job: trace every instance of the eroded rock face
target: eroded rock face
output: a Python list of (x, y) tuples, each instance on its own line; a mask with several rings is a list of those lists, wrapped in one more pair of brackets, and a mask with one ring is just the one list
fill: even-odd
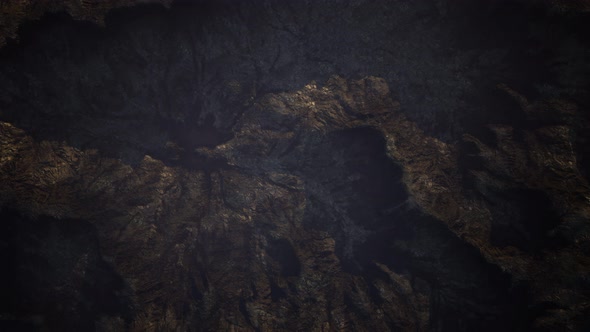
[[(7, 290), (0, 317), (5, 326), (54, 329), (137, 330), (311, 330), (421, 331), (582, 330), (588, 327), (589, 225), (590, 192), (584, 168), (587, 119), (582, 74), (563, 73), (561, 64), (550, 68), (564, 85), (541, 86), (530, 100), (499, 77), (527, 91), (549, 79), (541, 74), (528, 82), (521, 77), (533, 64), (509, 77), (516, 65), (504, 63), (512, 58), (550, 61), (539, 56), (506, 54), (520, 50), (523, 31), (497, 49), (468, 36), (447, 53), (436, 41), (450, 42), (456, 26), (448, 24), (471, 5), (390, 2), (382, 6), (361, 2), (334, 4), (201, 4), (126, 9), (106, 18), (106, 28), (90, 27), (53, 16), (39, 23), (45, 32), (35, 30), (1, 53), (0, 77), (6, 89), (0, 93), (0, 202), (3, 206), (2, 243), (12, 276), (26, 276), (22, 281), (9, 276), (4, 282), (21, 290)], [(576, 51), (584, 42), (575, 38), (556, 54), (588, 64)], [(559, 44), (537, 26), (537, 41)], [(403, 22), (415, 22), (415, 32), (403, 33)], [(502, 7), (489, 6), (490, 16)], [(476, 57), (478, 65), (463, 67)], [(438, 104), (440, 111), (425, 110)]]
[[(576, 209), (579, 214), (552, 220), (546, 229), (517, 223), (536, 214), (525, 211), (516, 219), (501, 213), (517, 213), (527, 205), (505, 200), (516, 206), (498, 209), (495, 202), (469, 197), (456, 172), (457, 148), (426, 135), (400, 113), (385, 81), (376, 77), (351, 82), (335, 76), (321, 88), (312, 83), (299, 92), (267, 95), (243, 113), (232, 140), (211, 149), (203, 147), (197, 152), (209, 159), (223, 160), (225, 166), (204, 171), (170, 167), (148, 156), (136, 168), (59, 143), (36, 143), (6, 122), (2, 128), (3, 160), (3, 197), (34, 215), (49, 215), (87, 220), (97, 227), (102, 252), (129, 284), (136, 312), (129, 322), (137, 330), (155, 325), (172, 329), (198, 325), (205, 329), (222, 329), (234, 326), (263, 330), (286, 329), (449, 329), (480, 326), (483, 321), (492, 329), (528, 326), (533, 303), (561, 305), (554, 297), (572, 292), (565, 301), (580, 301), (577, 285), (554, 284), (553, 273), (560, 276), (564, 258), (572, 261), (576, 270), (586, 270), (585, 256), (571, 255), (585, 245), (583, 232), (558, 242), (549, 256), (535, 254), (527, 248), (547, 239), (529, 238), (578, 226), (584, 215), (584, 202), (572, 202), (565, 208)], [(553, 187), (534, 188), (524, 183), (521, 188), (545, 194), (543, 204), (558, 204), (562, 195), (551, 196)], [(481, 186), (496, 187), (498, 181), (484, 178), (481, 171), (473, 173)], [(536, 199), (534, 195), (515, 195), (519, 199)], [(503, 222), (514, 235), (504, 235)], [(490, 170), (499, 158), (485, 163)], [(519, 171), (514, 165), (501, 170)]]

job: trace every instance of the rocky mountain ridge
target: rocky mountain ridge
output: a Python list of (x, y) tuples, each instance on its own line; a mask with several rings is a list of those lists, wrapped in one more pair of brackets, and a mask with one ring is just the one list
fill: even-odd
[[(74, 329), (116, 331), (255, 330), (393, 330), (412, 331), (583, 330), (588, 328), (590, 195), (584, 167), (586, 115), (582, 83), (541, 88), (534, 99), (503, 81), (492, 87), (494, 102), (481, 106), (480, 124), (467, 117), (458, 123), (462, 110), (479, 109), (460, 93), (472, 93), (475, 69), (462, 69), (461, 51), (432, 65), (430, 53), (421, 55), (424, 67), (410, 65), (413, 51), (440, 47), (428, 38), (434, 14), (407, 36), (407, 44), (385, 60), (360, 49), (355, 60), (330, 58), (345, 45), (336, 43), (312, 48), (331, 24), (305, 22), (328, 12), (311, 5), (308, 19), (287, 16), (298, 9), (270, 3), (271, 24), (254, 22), (245, 6), (232, 12), (208, 6), (212, 19), (193, 24), (187, 40), (208, 48), (191, 50), (183, 35), (166, 34), (190, 23), (172, 20), (153, 7), (133, 17), (134, 8), (124, 10), (89, 42), (57, 17), (46, 34), (9, 47), (2, 53), (0, 77), (7, 88), (0, 95), (0, 198), (4, 231), (2, 243), (11, 274), (5, 278), (0, 320), (8, 327), (53, 330)], [(364, 73), (361, 55), (377, 62), (375, 71), (390, 64), (400, 67), (383, 76), (334, 74), (321, 81), (304, 81), (309, 77), (336, 71)], [(381, 32), (372, 26), (354, 33), (373, 50)], [(478, 50), (480, 59), (503, 66), (501, 50)], [(431, 81), (418, 88), (411, 86), (424, 77), (443, 78), (454, 70), (459, 80)], [(396, 2), (390, 5), (394, 13), (430, 13), (417, 5), (409, 9)], [(348, 19), (359, 24), (379, 8), (363, 4), (358, 17)], [(442, 110), (459, 107), (451, 113), (415, 113), (440, 101)], [(438, 89), (417, 106), (412, 105), (429, 87)], [(244, 36), (231, 43), (221, 26)], [(394, 78), (403, 70), (416, 70), (414, 78)], [(54, 56), (69, 47), (68, 60)], [(425, 45), (411, 43), (416, 35), (424, 37)], [(571, 58), (584, 60), (574, 49)], [(31, 65), (40, 59), (53, 62)], [(237, 46), (235, 53), (223, 53)]]

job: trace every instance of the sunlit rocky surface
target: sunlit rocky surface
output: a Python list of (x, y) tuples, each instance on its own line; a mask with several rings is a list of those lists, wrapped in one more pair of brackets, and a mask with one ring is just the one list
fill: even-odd
[(323, 331), (346, 330), (373, 331), (583, 331), (590, 328), (590, 189), (587, 182), (589, 81), (588, 15), (584, 1), (565, 7), (562, 2), (406, 1), (247, 2), (207, 1), (135, 6), (133, 2), (73, 3), (66, 1), (45, 6), (16, 2), (1, 6), (4, 36), (12, 37), (20, 23), (19, 41), (8, 40), (0, 52), (0, 178), (2, 277), (0, 329), (22, 331)]

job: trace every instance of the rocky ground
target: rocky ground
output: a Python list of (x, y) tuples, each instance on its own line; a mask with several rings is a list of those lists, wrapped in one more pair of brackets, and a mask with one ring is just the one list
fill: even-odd
[(0, 313), (0, 327), (9, 330), (185, 331), (321, 331), (344, 330), (375, 331), (582, 331), (590, 328), (590, 207), (588, 128), (590, 41), (584, 33), (590, 24), (586, 3), (495, 1), (356, 1), (203, 1), (137, 5), (133, 2), (10, 2), (0, 5), (2, 38), (19, 36), (0, 49), (0, 203), (3, 268)]

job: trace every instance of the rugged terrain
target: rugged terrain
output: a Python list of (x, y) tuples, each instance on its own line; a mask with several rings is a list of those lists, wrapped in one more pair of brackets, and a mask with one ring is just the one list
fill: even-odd
[(0, 191), (3, 270), (0, 312), (0, 327), (9, 330), (186, 331), (321, 331), (344, 330), (377, 331), (581, 331), (590, 329), (590, 215), (588, 97), (590, 78), (589, 17), (586, 3), (504, 1), (300, 1), (204, 1), (138, 5), (133, 2), (14, 2), (0, 5), (3, 38), (12, 37), (0, 51)]

